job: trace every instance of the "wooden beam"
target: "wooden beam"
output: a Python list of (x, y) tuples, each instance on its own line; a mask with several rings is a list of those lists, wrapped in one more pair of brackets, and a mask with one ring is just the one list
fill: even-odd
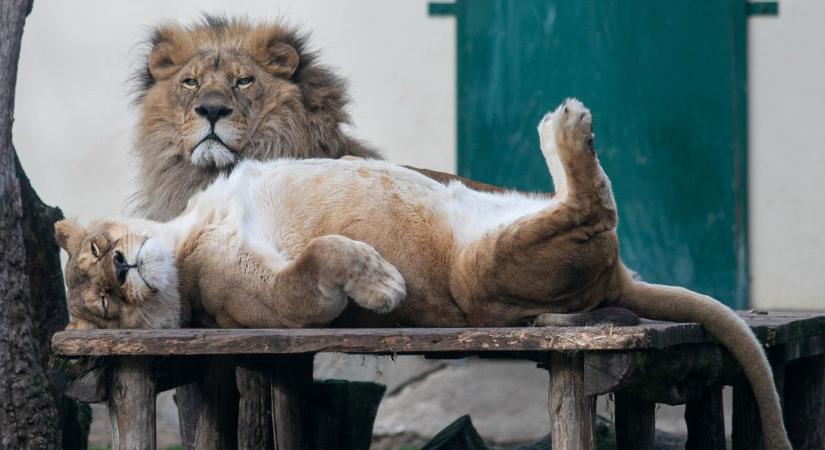
[(615, 392), (615, 413), (616, 441), (618, 450), (653, 450), (655, 442), (655, 403), (643, 399), (634, 392), (626, 391)]
[[(111, 369), (113, 362), (119, 357), (53, 357), (51, 365), (50, 378), (55, 387), (64, 391), (68, 397), (86, 403), (99, 403), (108, 401), (111, 379)], [(173, 357), (152, 357), (151, 372), (158, 393), (184, 385), (196, 382), (202, 374), (202, 368), (205, 363), (203, 357), (197, 356), (175, 356)]]
[(800, 359), (788, 365), (785, 372), (784, 407), (784, 418), (789, 437), (794, 449), (801, 450), (825, 449), (825, 354), (814, 357)]
[(243, 367), (237, 367), (236, 372), (237, 387), (240, 397), (239, 405), (237, 438), (239, 450), (267, 450), (274, 449), (272, 418), (270, 381), (268, 377), (256, 371)]
[(212, 358), (209, 362), (203, 365), (201, 378), (195, 383), (178, 389), (191, 389), (190, 395), (176, 396), (178, 403), (189, 402), (183, 407), (198, 413), (190, 418), (191, 422), (181, 424), (181, 433), (185, 448), (190, 448), (200, 450), (232, 450), (237, 449), (238, 392), (235, 388), (235, 366), (231, 358)]
[(673, 394), (671, 386), (676, 383), (684, 385), (691, 383), (704, 386), (712, 384), (728, 372), (736, 370), (735, 362), (717, 345), (688, 345), (671, 347), (660, 351), (637, 351), (591, 352), (585, 353), (585, 387), (588, 395), (597, 395), (631, 388), (637, 392), (646, 394), (645, 400), (661, 403), (680, 403), (683, 396), (693, 389), (687, 389)]
[(121, 357), (115, 362), (112, 375), (111, 396), (109, 403), (109, 408), (112, 430), (112, 447), (117, 450), (156, 450), (156, 394), (155, 385), (151, 375), (151, 362), (148, 358), (140, 357)]
[(685, 416), (688, 432), (688, 437), (685, 450), (726, 450), (726, 441), (722, 395), (722, 385), (715, 385), (707, 388), (699, 398), (686, 402)]
[(549, 391), (549, 407), (551, 427), (551, 438), (552, 448), (558, 450), (591, 450), (595, 449), (594, 434), (595, 410), (595, 397), (586, 395), (584, 387), (584, 374), (583, 357), (582, 353), (555, 352), (550, 355), (549, 372), (550, 376)]
[(758, 408), (750, 385), (743, 375), (737, 378), (733, 385), (732, 439), (732, 450), (750, 450), (763, 448), (763, 442), (760, 418)]
[(313, 435), (312, 418), (313, 354), (302, 354), (273, 358), (273, 365), (270, 373), (272, 405), (273, 428), (277, 450), (303, 450), (316, 448)]

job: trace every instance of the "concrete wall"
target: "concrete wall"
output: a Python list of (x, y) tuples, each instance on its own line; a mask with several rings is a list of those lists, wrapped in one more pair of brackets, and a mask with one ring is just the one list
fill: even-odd
[[(15, 140), (20, 157), (36, 188), (48, 203), (60, 205), (67, 215), (85, 219), (119, 213), (132, 188), (133, 167), (128, 152), (135, 110), (129, 106), (127, 80), (141, 53), (137, 43), (146, 35), (146, 26), (166, 18), (193, 19), (202, 11), (242, 14), (257, 18), (283, 16), (312, 30), (315, 47), (323, 49), (324, 59), (351, 80), (355, 134), (384, 149), (386, 156), (395, 161), (449, 171), (455, 168), (455, 89), (454, 20), (427, 18), (425, 0), (392, 1), (366, 0), (343, 2), (318, 0), (222, 2), (216, 1), (147, 1), (135, 2), (38, 0), (28, 21), (23, 45), (16, 107)], [(754, 306), (762, 308), (825, 308), (821, 288), (825, 287), (820, 271), (825, 268), (825, 240), (819, 228), (825, 221), (825, 179), (817, 175), (825, 165), (823, 113), (825, 69), (825, 3), (807, 0), (781, 0), (781, 17), (751, 18), (749, 68), (751, 257)]]

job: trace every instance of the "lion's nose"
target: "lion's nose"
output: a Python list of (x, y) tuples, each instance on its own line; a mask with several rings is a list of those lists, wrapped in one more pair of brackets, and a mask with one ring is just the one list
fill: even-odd
[(209, 99), (205, 99), (202, 103), (195, 108), (195, 112), (200, 116), (205, 118), (213, 125), (219, 120), (230, 115), (234, 111), (229, 107), (220, 101), (216, 101)]
[(121, 286), (125, 283), (128, 270), (132, 267), (127, 263), (125, 258), (121, 251), (115, 251), (113, 258), (117, 281)]

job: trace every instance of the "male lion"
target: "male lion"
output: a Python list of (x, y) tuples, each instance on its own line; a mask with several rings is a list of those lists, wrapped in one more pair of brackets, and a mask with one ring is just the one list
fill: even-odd
[(203, 22), (190, 27), (168, 24), (157, 27), (150, 40), (151, 49), (145, 65), (136, 76), (140, 118), (137, 126), (135, 151), (140, 166), (139, 189), (134, 199), (137, 213), (155, 220), (167, 220), (181, 213), (191, 196), (206, 186), (221, 173), (229, 172), (240, 159), (268, 160), (281, 157), (308, 158), (314, 157), (337, 158), (346, 155), (375, 158), (380, 157), (377, 152), (345, 134), (340, 127), (350, 120), (345, 108), (348, 100), (344, 81), (329, 69), (318, 63), (316, 54), (308, 50), (305, 36), (293, 29), (280, 24), (253, 25), (245, 21), (206, 16)]
[(556, 196), (476, 192), (457, 182), (446, 186), (411, 170), (378, 160), (282, 160), (241, 163), (231, 175), (222, 177), (191, 201), (184, 214), (167, 223), (133, 220), (99, 220), (86, 229), (65, 221), (56, 225), (57, 240), (70, 256), (65, 272), (74, 321), (89, 321), (100, 327), (147, 326), (174, 326), (179, 312), (211, 316), (221, 327), (305, 327), (327, 325), (342, 313), (350, 298), (371, 314), (360, 317), (359, 325), (373, 325), (377, 316), (410, 326), (512, 326), (530, 321), (554, 323), (561, 314), (586, 312), (603, 305), (619, 305), (651, 319), (698, 322), (731, 351), (751, 383), (761, 414), (766, 450), (790, 449), (769, 363), (747, 325), (725, 306), (711, 298), (680, 288), (638, 282), (619, 259), (615, 205), (610, 185), (594, 152), (590, 112), (578, 101), (568, 100), (539, 124), (540, 143), (556, 188)]

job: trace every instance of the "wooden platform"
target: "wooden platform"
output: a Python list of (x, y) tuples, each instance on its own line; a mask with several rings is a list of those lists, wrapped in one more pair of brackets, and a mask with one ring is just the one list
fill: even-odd
[[(651, 449), (655, 403), (688, 403), (689, 448), (724, 449), (725, 439), (721, 400), (721, 385), (735, 386), (733, 449), (761, 448), (758, 415), (749, 387), (732, 358), (697, 324), (648, 322), (632, 327), (396, 329), (263, 329), (98, 330), (58, 332), (52, 340), (56, 366), (73, 375), (66, 385), (68, 394), (85, 401), (109, 401), (117, 426), (114, 431), (116, 448), (150, 448), (154, 434), (153, 397), (158, 391), (207, 378), (216, 361), (246, 368), (271, 383), (273, 424), (279, 449), (312, 449), (316, 440), (308, 431), (313, 407), (304, 401), (311, 384), (312, 354), (323, 352), (371, 354), (423, 354), (435, 359), (471, 356), (529, 359), (549, 370), (551, 423), (554, 449), (592, 449), (592, 408), (595, 396), (616, 391), (617, 441), (621, 449)], [(739, 313), (766, 346), (785, 405), (787, 427), (797, 449), (825, 449), (825, 315), (810, 313)], [(207, 427), (197, 441), (202, 448), (233, 447), (244, 432), (243, 427), (232, 436), (226, 435), (233, 424)], [(152, 411), (151, 418), (137, 417), (133, 411)], [(211, 421), (227, 420), (216, 413)]]
[[(677, 345), (705, 343), (714, 341), (698, 324), (647, 321), (639, 326), (620, 327), (448, 328), (338, 329), (182, 329), (160, 330), (99, 330), (59, 332), (51, 339), (54, 353), (67, 356), (88, 355), (181, 355), (282, 354), (334, 352), (368, 354), (419, 354), (509, 352), (529, 352), (663, 349)], [(740, 316), (748, 322), (757, 336), (768, 347), (823, 334), (825, 316), (811, 313), (778, 313), (764, 314), (741, 312)]]

